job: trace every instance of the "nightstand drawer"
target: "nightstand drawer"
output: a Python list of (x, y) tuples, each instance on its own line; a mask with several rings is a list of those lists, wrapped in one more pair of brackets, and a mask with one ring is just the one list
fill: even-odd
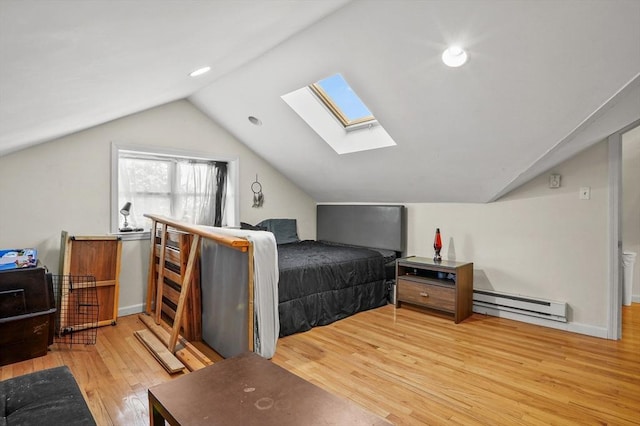
[(397, 300), (404, 302), (415, 304), (441, 310), (455, 312), (455, 287), (449, 288), (435, 285), (418, 283), (399, 278), (397, 284)]

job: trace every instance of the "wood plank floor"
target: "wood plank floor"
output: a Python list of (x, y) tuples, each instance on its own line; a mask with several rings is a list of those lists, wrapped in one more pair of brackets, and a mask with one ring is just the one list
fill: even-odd
[[(623, 340), (609, 341), (476, 314), (458, 326), (447, 320), (403, 308), (397, 310), (390, 306), (362, 313), (328, 326), (280, 339), (273, 362), (333, 393), (348, 398), (399, 425), (479, 424), (494, 425), (576, 425), (601, 424), (617, 425), (640, 424), (640, 303), (623, 309)], [(80, 385), (99, 425), (149, 425), (147, 387), (181, 376), (168, 374), (133, 335), (133, 331), (145, 328), (135, 315), (119, 318), (117, 326), (100, 327), (96, 345), (86, 346), (55, 344), (47, 356), (0, 367), (0, 380), (63, 364), (69, 365)]]

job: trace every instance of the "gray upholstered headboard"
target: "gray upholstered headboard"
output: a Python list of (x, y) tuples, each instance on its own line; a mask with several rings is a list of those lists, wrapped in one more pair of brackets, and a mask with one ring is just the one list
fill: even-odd
[(317, 205), (317, 240), (322, 240), (367, 247), (394, 250), (405, 256), (406, 248), (406, 208), (401, 205)]

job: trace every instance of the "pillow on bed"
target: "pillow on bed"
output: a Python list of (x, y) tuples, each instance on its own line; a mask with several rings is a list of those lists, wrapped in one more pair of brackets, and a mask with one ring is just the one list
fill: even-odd
[(263, 227), (274, 234), (277, 244), (285, 244), (299, 241), (297, 233), (297, 224), (296, 219), (267, 219), (257, 224), (256, 226)]
[(267, 229), (266, 227), (254, 225), (248, 224), (250, 223), (241, 222), (240, 225), (241, 225), (241, 229), (246, 230), (266, 231)]

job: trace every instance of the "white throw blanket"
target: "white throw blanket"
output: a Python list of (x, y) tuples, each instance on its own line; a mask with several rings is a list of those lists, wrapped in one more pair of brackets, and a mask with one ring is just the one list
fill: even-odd
[(204, 229), (220, 234), (245, 238), (253, 244), (254, 252), (254, 351), (265, 358), (272, 358), (275, 353), (280, 328), (278, 310), (278, 284), (279, 276), (277, 247), (275, 237), (271, 232), (246, 230), (205, 226), (200, 226)]

